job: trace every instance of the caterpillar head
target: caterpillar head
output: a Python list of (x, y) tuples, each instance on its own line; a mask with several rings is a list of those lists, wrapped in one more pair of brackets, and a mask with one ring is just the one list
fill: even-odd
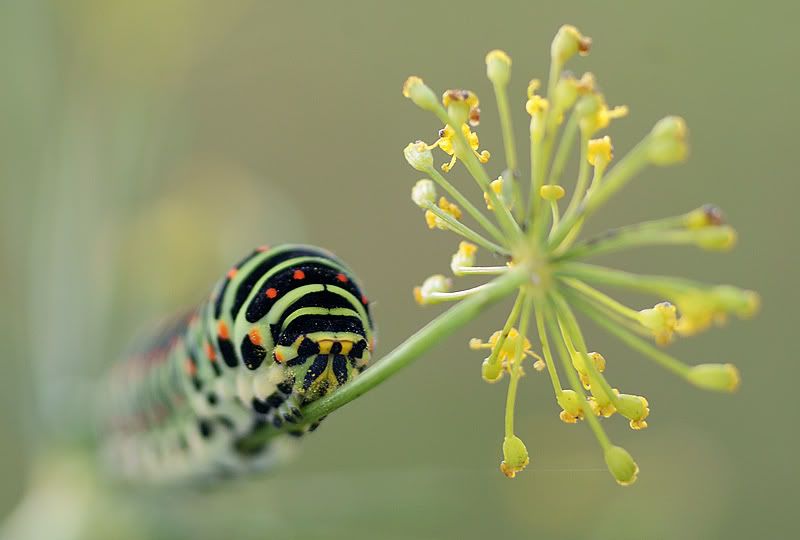
[(366, 368), (370, 359), (372, 346), (365, 335), (353, 332), (335, 332), (317, 331), (299, 335), (290, 345), (283, 345), (280, 338), (273, 351), (273, 358), (276, 363), (286, 366), (292, 373), (295, 383), (295, 390), (303, 396), (307, 402), (320, 397), (345, 383)]

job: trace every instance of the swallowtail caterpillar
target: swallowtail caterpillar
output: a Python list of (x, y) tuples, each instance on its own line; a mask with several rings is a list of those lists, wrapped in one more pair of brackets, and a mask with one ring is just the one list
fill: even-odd
[[(115, 468), (125, 476), (160, 481), (193, 480), (263, 468), (280, 457), (287, 441), (317, 427), (302, 423), (300, 408), (351, 380), (367, 367), (374, 345), (374, 331), (368, 301), (350, 270), (331, 253), (312, 246), (286, 245), (270, 248), (259, 248), (228, 271), (206, 301), (191, 311), (172, 318), (134, 345), (126, 360), (111, 369), (104, 419), (105, 449)], [(283, 433), (258, 448), (243, 448), (239, 443), (256, 430), (279, 429)]]

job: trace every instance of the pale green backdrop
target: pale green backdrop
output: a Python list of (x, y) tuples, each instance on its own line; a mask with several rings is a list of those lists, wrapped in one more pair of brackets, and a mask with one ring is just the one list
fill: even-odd
[(143, 321), (199, 299), (226, 266), (257, 244), (302, 240), (331, 248), (357, 270), (375, 304), (382, 352), (390, 349), (441, 310), (414, 306), (410, 290), (427, 275), (446, 270), (454, 240), (439, 231), (428, 233), (408, 194), (418, 175), (405, 164), (400, 151), (409, 140), (434, 137), (438, 124), (401, 97), (400, 86), (408, 74), (418, 74), (437, 88), (469, 86), (483, 96), (482, 144), (497, 154), (493, 172), (500, 172), (500, 137), (482, 59), (489, 49), (502, 46), (513, 56), (515, 112), (519, 136), (525, 136), (524, 91), (529, 77), (546, 75), (549, 41), (559, 25), (570, 21), (595, 39), (592, 54), (571, 67), (595, 72), (611, 104), (627, 103), (633, 113), (612, 127), (618, 154), (628, 148), (663, 114), (681, 114), (692, 129), (692, 157), (685, 166), (647, 172), (591, 222), (593, 229), (682, 212), (709, 201), (720, 205), (741, 234), (738, 250), (717, 256), (688, 249), (644, 250), (605, 261), (634, 270), (680, 274), (758, 289), (765, 300), (761, 316), (677, 344), (674, 349), (691, 362), (733, 361), (745, 378), (738, 395), (711, 395), (687, 386), (591, 328), (591, 345), (605, 354), (613, 382), (651, 400), (650, 429), (633, 433), (620, 421), (610, 423), (612, 436), (635, 455), (642, 469), (638, 484), (625, 490), (612, 482), (588, 428), (561, 424), (547, 380), (531, 375), (522, 382), (517, 428), (533, 455), (529, 469), (510, 482), (499, 473), (504, 387), (484, 384), (479, 376), (480, 357), (465, 347), (469, 336), (485, 336), (500, 326), (505, 307), (498, 307), (390, 381), (332, 416), (303, 446), (292, 464), (272, 475), (199, 493), (103, 494), (91, 528), (75, 538), (386, 538), (390, 539), (513, 538), (789, 538), (794, 528), (798, 474), (796, 413), (798, 276), (798, 47), (796, 2), (411, 2), (203, 2), (186, 0), (76, 1), (10, 0), (0, 10), (0, 344), (0, 479), (0, 515), (8, 514), (23, 495), (36, 457), (88, 438), (90, 385)]

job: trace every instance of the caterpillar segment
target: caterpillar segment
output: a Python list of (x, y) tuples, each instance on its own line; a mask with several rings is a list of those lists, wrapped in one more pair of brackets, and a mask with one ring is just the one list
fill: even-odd
[[(287, 245), (269, 249), (260, 247), (237, 264), (218, 282), (208, 299), (193, 310), (163, 322), (157, 331), (137, 343), (126, 360), (112, 369), (106, 398), (106, 450), (112, 463), (127, 476), (158, 481), (224, 476), (262, 468), (283, 458), (292, 439), (318, 427), (303, 421), (301, 408), (351, 380), (368, 366), (374, 345), (374, 330), (368, 301), (350, 270), (329, 252), (311, 246)], [(240, 443), (256, 430), (273, 430), (275, 435), (257, 449)]]

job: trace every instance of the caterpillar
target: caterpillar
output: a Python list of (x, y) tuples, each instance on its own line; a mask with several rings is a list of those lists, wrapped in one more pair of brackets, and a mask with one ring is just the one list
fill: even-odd
[[(116, 470), (126, 477), (159, 481), (189, 480), (225, 476), (266, 467), (285, 456), (288, 440), (315, 429), (318, 424), (304, 425), (300, 409), (357, 376), (368, 366), (374, 346), (374, 330), (368, 301), (350, 270), (330, 252), (307, 245), (285, 245), (272, 248), (260, 247), (231, 268), (218, 282), (207, 299), (194, 309), (165, 320), (155, 331), (135, 340), (125, 359), (111, 369), (105, 389), (102, 429), (105, 437), (104, 452)], [(240, 443), (256, 430), (267, 429), (278, 435), (257, 448), (246, 448)]]

